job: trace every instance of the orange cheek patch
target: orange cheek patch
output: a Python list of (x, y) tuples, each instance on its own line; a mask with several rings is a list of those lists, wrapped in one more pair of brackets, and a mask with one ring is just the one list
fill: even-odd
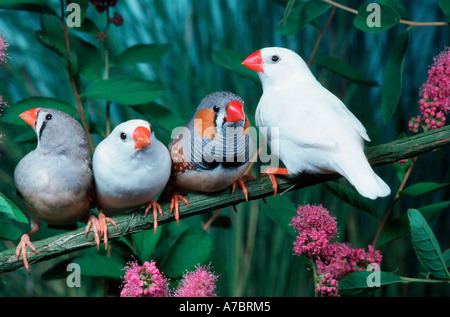
[(245, 114), (245, 123), (243, 131), (243, 134), (248, 134), (250, 125), (250, 123), (248, 118)]
[(194, 126), (197, 131), (202, 137), (212, 139), (215, 137), (216, 130), (214, 124), (215, 115), (213, 111), (210, 109), (203, 109), (198, 112), (195, 118), (194, 122)]

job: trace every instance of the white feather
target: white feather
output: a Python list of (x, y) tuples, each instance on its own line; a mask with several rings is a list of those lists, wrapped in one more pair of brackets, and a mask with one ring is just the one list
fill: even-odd
[[(170, 176), (171, 166), (171, 159), (167, 148), (151, 133), (150, 141), (151, 145), (135, 150), (132, 136), (136, 127), (143, 126), (150, 129), (149, 123), (142, 120), (131, 120), (117, 126), (108, 137), (101, 142), (97, 147), (93, 156), (93, 168), (97, 197), (100, 206), (109, 211), (109, 214), (129, 208), (136, 207), (149, 203), (165, 186)], [(119, 136), (123, 132), (127, 134), (127, 140), (123, 141)]]

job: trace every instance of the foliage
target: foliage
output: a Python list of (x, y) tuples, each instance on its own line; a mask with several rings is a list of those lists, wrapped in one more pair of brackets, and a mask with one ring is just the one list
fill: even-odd
[[(8, 41), (9, 61), (0, 66), (1, 85), (0, 94), (8, 103), (0, 118), (1, 137), (0, 176), (0, 250), (14, 248), (23, 233), (29, 230), (22, 202), (16, 197), (13, 181), (14, 168), (21, 158), (35, 147), (35, 136), (17, 116), (23, 110), (42, 105), (63, 110), (79, 119), (89, 133), (93, 149), (117, 123), (133, 118), (143, 118), (151, 122), (159, 139), (168, 144), (172, 130), (190, 120), (196, 106), (205, 94), (219, 90), (230, 90), (243, 97), (247, 114), (252, 123), (261, 91), (258, 77), (239, 63), (249, 54), (264, 46), (286, 46), (296, 51), (308, 61), (319, 81), (342, 100), (366, 127), (373, 144), (387, 143), (408, 129), (407, 122), (417, 111), (418, 89), (426, 79), (427, 67), (448, 42), (450, 31), (446, 22), (417, 23), (413, 21), (450, 21), (448, 1), (408, 1), (380, 1), (382, 29), (367, 27), (367, 4), (359, 6), (353, 1), (342, 10), (334, 1), (268, 0), (260, 1), (156, 0), (143, 2), (121, 1), (100, 14), (87, 0), (70, 1), (79, 4), (82, 12), (81, 27), (68, 27), (65, 20), (70, 15), (64, 1), (9, 0), (0, 2), (0, 32)], [(21, 270), (0, 275), (0, 293), (4, 296), (29, 295), (117, 295), (125, 264), (135, 258), (140, 263), (155, 261), (165, 276), (176, 282), (197, 264), (205, 265), (211, 262), (219, 276), (218, 296), (311, 296), (318, 281), (308, 272), (309, 261), (292, 255), (295, 232), (289, 224), (299, 204), (321, 204), (333, 212), (338, 224), (339, 240), (361, 248), (370, 244), (381, 251), (383, 257), (380, 287), (367, 287), (368, 271), (353, 272), (339, 281), (339, 295), (449, 295), (449, 222), (449, 150), (445, 149), (409, 159), (405, 166), (399, 163), (377, 168), (377, 172), (393, 189), (391, 197), (370, 201), (361, 197), (341, 179), (268, 198), (266, 203), (254, 201), (236, 206), (237, 214), (229, 206), (217, 214), (210, 213), (181, 220), (178, 228), (174, 222), (160, 225), (155, 235), (152, 229), (124, 236), (111, 243), (111, 249), (99, 251), (93, 248), (78, 251), (32, 266), (30, 278)], [(67, 263), (78, 263), (82, 268), (82, 288), (70, 288), (66, 286)], [(60, 233), (61, 229), (43, 228), (32, 239), (40, 239)], [(23, 288), (26, 279), (33, 279), (36, 288), (30, 292)], [(116, 25), (112, 18), (115, 11), (123, 15), (123, 25)], [(256, 162), (250, 172), (258, 177), (260, 165)], [(411, 11), (414, 6), (423, 6), (424, 10)]]

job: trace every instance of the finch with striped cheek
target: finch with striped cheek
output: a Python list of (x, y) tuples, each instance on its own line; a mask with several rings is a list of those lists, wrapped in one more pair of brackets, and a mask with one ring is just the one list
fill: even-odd
[[(250, 123), (244, 112), (244, 102), (240, 97), (230, 92), (224, 92), (211, 93), (205, 97), (197, 108), (193, 118), (181, 129), (176, 134), (169, 145), (169, 149), (172, 159), (172, 175), (169, 183), (177, 188), (189, 191), (216, 192), (232, 186), (233, 192), (237, 183), (241, 186), (247, 200), (248, 192), (244, 184), (243, 179), (254, 177), (243, 174), (248, 167), (254, 151), (253, 141), (249, 133)], [(175, 218), (179, 221), (179, 199), (181, 199), (189, 206), (187, 200), (176, 191), (171, 200), (171, 211), (175, 208)]]
[(32, 127), (36, 134), (38, 142), (36, 149), (27, 154), (17, 165), (14, 172), (14, 180), (17, 194), (23, 201), (31, 219), (31, 231), (23, 235), (16, 251), (17, 259), (22, 253), (24, 265), (30, 275), (26, 246), (36, 253), (36, 249), (30, 240), (30, 236), (40, 230), (41, 219), (51, 225), (65, 225), (87, 220), (89, 210), (95, 206), (95, 195), (89, 146), (86, 135), (80, 123), (69, 115), (59, 110), (44, 108), (35, 108), (24, 112), (19, 116)]

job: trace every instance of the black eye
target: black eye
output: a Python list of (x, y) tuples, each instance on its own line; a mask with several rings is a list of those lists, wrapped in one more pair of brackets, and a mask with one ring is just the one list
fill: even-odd
[(219, 112), (219, 107), (217, 106), (213, 106), (213, 111), (217, 113)]
[(120, 137), (122, 140), (126, 140), (127, 136), (126, 133), (122, 132), (121, 134), (120, 132)]
[(52, 115), (51, 114), (47, 114), (45, 118), (47, 120), (51, 120), (52, 119)]
[(272, 62), (276, 63), (277, 62), (280, 60), (279, 56), (275, 55), (274, 54), (271, 58)]

